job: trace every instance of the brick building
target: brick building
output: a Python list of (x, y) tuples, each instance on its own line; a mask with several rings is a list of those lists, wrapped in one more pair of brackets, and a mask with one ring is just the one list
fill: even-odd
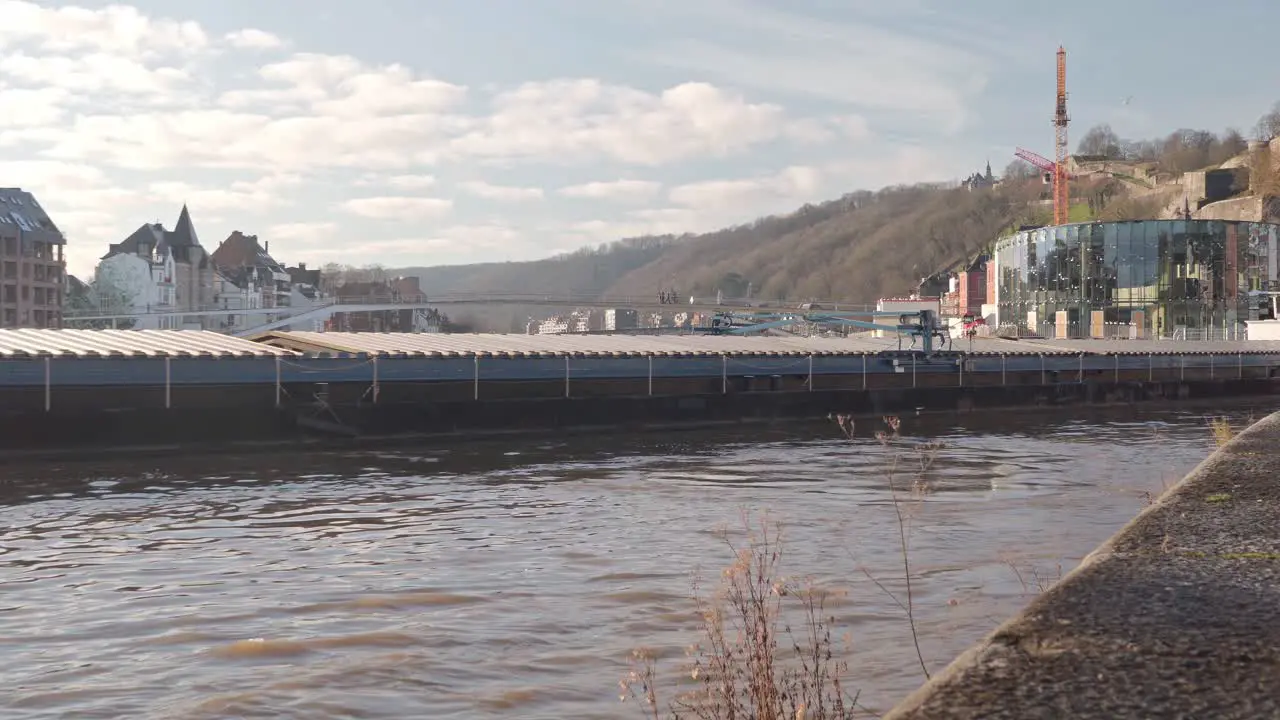
[(65, 294), (66, 268), (64, 254), (65, 238), (33, 195), (18, 188), (0, 188), (0, 327), (61, 328)]

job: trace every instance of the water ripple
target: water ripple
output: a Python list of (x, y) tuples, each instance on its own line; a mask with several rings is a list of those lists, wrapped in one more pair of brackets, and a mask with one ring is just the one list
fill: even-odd
[[(1026, 600), (1013, 566), (1049, 571), (1060, 563), (1070, 566), (1141, 508), (1141, 493), (1178, 477), (1200, 460), (1211, 445), (1200, 413), (1059, 422), (1021, 418), (1009, 427), (970, 431), (938, 421), (907, 419), (909, 436), (888, 449), (869, 436), (843, 440), (829, 425), (518, 444), (480, 443), (444, 449), (224, 458), (191, 468), (175, 461), (14, 468), (0, 484), (0, 680), (7, 718), (433, 717), (610, 718), (618, 715), (616, 689), (632, 647), (656, 647), (675, 667), (698, 630), (691, 581), (714, 576), (730, 557), (724, 534), (745, 509), (766, 510), (784, 524), (788, 571), (847, 589), (831, 610), (858, 641), (852, 669), (868, 703), (885, 705), (917, 685), (900, 610), (863, 572), (893, 588), (902, 563), (890, 490), (928, 489), (909, 519), (921, 632), (928, 658), (939, 667)], [(924, 444), (942, 442), (929, 468)]]

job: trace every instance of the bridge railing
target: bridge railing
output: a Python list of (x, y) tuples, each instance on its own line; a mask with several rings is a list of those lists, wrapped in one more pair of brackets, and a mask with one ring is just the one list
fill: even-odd
[[(800, 303), (784, 301), (764, 301), (741, 298), (675, 297), (673, 302), (667, 302), (658, 294), (651, 296), (601, 296), (588, 293), (566, 292), (538, 293), (456, 293), (397, 295), (375, 294), (360, 296), (331, 297), (306, 305), (245, 308), (236, 308), (217, 303), (191, 308), (178, 308), (170, 306), (150, 306), (144, 309), (120, 308), (97, 308), (64, 311), (63, 320), (136, 317), (192, 315), (202, 313), (242, 314), (246, 315), (295, 314), (328, 307), (358, 305), (407, 306), (499, 303), (503, 304), (609, 306), (623, 308), (638, 308), (723, 307), (727, 309), (792, 310), (800, 307)], [(873, 306), (831, 301), (811, 301), (812, 305), (828, 310), (860, 311), (871, 310)]]

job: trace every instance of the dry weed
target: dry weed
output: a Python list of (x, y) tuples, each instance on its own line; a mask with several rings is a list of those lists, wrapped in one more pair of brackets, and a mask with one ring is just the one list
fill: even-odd
[[(707, 720), (782, 720), (786, 717), (819, 720), (853, 718), (858, 710), (857, 695), (846, 690), (847, 663), (836, 650), (832, 637), (834, 618), (825, 610), (829, 593), (808, 580), (789, 580), (781, 576), (782, 545), (780, 530), (762, 519), (756, 528), (744, 517), (749, 540), (739, 548), (726, 536), (725, 540), (736, 560), (723, 571), (718, 588), (710, 597), (694, 592), (701, 620), (702, 642), (692, 649), (688, 677), (694, 687), (676, 695), (665, 710), (668, 717)], [(633, 653), (631, 674), (622, 682), (624, 700), (631, 698), (642, 704), (646, 716), (657, 719), (663, 714), (656, 688), (656, 660), (654, 654), (641, 650)]]

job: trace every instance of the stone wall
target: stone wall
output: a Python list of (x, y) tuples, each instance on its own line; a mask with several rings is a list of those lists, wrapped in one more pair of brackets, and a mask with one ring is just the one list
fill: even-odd
[(885, 716), (886, 720), (1056, 718), (1280, 718), (1280, 584), (1280, 526), (1276, 488), (1280, 470), (1280, 413), (1260, 421), (1213, 454), (1059, 582)]

